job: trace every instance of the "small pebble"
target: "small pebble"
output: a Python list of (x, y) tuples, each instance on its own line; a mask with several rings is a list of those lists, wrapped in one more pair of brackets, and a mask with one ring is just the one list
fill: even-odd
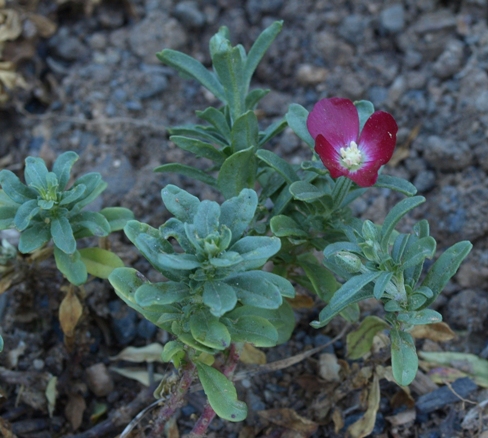
[(90, 390), (98, 397), (102, 397), (108, 395), (114, 388), (114, 384), (112, 378), (109, 373), (106, 367), (102, 362), (97, 364), (93, 365), (85, 370), (86, 374), (86, 379)]

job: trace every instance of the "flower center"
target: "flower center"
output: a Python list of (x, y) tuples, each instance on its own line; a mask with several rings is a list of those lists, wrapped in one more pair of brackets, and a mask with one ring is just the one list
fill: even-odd
[(356, 141), (351, 141), (348, 147), (340, 148), (340, 152), (342, 160), (342, 164), (347, 168), (351, 170), (355, 170), (361, 165), (363, 158), (361, 151), (359, 150)]

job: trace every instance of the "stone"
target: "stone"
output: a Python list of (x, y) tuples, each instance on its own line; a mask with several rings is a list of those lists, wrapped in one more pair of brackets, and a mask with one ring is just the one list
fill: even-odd
[(488, 297), (487, 293), (478, 289), (467, 289), (460, 292), (450, 299), (447, 306), (447, 320), (452, 327), (460, 329), (466, 329), (470, 332), (482, 331), (486, 315), (488, 312)]
[(205, 25), (206, 21), (206, 15), (200, 10), (196, 1), (188, 0), (190, 1), (180, 1), (175, 7), (173, 11), (173, 16), (178, 19), (179, 22), (182, 23), (185, 28), (190, 29), (197, 29), (201, 28)]
[(358, 14), (351, 14), (346, 16), (339, 26), (338, 31), (339, 35), (350, 44), (357, 45), (361, 43), (364, 38), (365, 31), (368, 24), (366, 19), (362, 16)]
[(102, 363), (98, 363), (91, 366), (85, 370), (86, 376), (86, 381), (90, 390), (98, 397), (102, 397), (106, 396), (114, 390), (114, 384), (112, 378), (109, 373), (107, 367)]
[(434, 171), (428, 170), (423, 170), (418, 173), (414, 178), (413, 183), (419, 192), (426, 192), (431, 190), (435, 187), (436, 181), (436, 176)]
[(297, 81), (302, 85), (316, 85), (324, 82), (328, 74), (328, 70), (322, 67), (318, 67), (310, 64), (303, 64), (298, 67), (296, 77), (297, 75)]
[(464, 51), (464, 45), (461, 41), (457, 40), (450, 40), (446, 45), (445, 49), (435, 62), (433, 68), (434, 74), (441, 79), (445, 79), (457, 73), (463, 65)]
[(391, 6), (390, 6), (381, 11), (380, 16), (380, 24), (381, 28), (393, 34), (398, 33), (402, 31), (405, 25), (405, 12), (404, 8), (402, 4), (396, 4)]
[(470, 165), (473, 159), (473, 154), (468, 144), (462, 141), (458, 141), (448, 138), (442, 138), (434, 135), (428, 137), (427, 140), (424, 151), (424, 157), (427, 162), (435, 168), (439, 170), (448, 171), (462, 170)]
[(480, 249), (475, 247), (469, 255), (465, 262), (462, 263), (456, 276), (456, 281), (462, 288), (477, 288), (488, 289), (488, 250)]
[(286, 112), (289, 105), (292, 101), (292, 97), (288, 94), (281, 92), (275, 91), (271, 91), (259, 102), (259, 108), (261, 108), (267, 116), (274, 116), (281, 115)]
[(175, 18), (168, 17), (165, 13), (158, 11), (153, 11), (150, 15), (135, 25), (130, 32), (128, 40), (132, 51), (137, 55), (142, 58), (144, 62), (151, 64), (159, 64), (160, 62), (154, 55), (164, 49), (182, 50), (185, 46), (188, 38), (184, 28)]
[(247, 0), (246, 5), (246, 12), (252, 24), (257, 24), (260, 20), (263, 15), (275, 14), (279, 12), (283, 6), (284, 0)]
[(312, 43), (315, 51), (318, 56), (322, 57), (324, 61), (332, 67), (337, 65), (342, 66), (350, 63), (354, 54), (354, 50), (352, 46), (337, 38), (332, 32), (326, 31), (314, 33)]
[(89, 55), (89, 50), (82, 42), (79, 38), (70, 34), (68, 29), (64, 28), (61, 28), (58, 33), (51, 38), (49, 42), (49, 46), (58, 57), (66, 61), (74, 61), (85, 58)]
[(111, 29), (115, 29), (121, 27), (124, 23), (125, 18), (122, 6), (115, 3), (106, 2), (102, 2), (98, 10), (97, 16), (100, 23), (104, 28)]

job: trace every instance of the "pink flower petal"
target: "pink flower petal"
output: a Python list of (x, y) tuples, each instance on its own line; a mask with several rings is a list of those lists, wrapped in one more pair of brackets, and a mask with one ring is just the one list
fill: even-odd
[(307, 127), (311, 135), (315, 140), (321, 134), (338, 151), (340, 147), (348, 146), (351, 141), (357, 141), (359, 130), (359, 119), (357, 110), (351, 100), (340, 98), (332, 98), (328, 99), (323, 99), (317, 102), (312, 110), (309, 114), (307, 121)]
[(368, 163), (379, 163), (378, 168), (382, 165), (387, 163), (392, 157), (396, 142), (396, 136), (398, 129), (397, 124), (392, 116), (388, 113), (381, 111), (377, 111), (371, 115), (365, 124), (360, 136), (358, 147), (364, 154), (366, 160), (363, 166), (368, 167)]
[(356, 183), (358, 185), (362, 187), (369, 187), (375, 184), (377, 180), (379, 168), (381, 167), (381, 163), (377, 162), (372, 162), (366, 163), (361, 168), (354, 172), (349, 172), (346, 176)]
[(321, 159), (324, 165), (329, 171), (332, 178), (337, 178), (340, 176), (346, 176), (350, 172), (342, 166), (340, 161), (341, 157), (339, 151), (331, 145), (329, 141), (322, 135), (319, 133), (315, 141), (315, 150)]

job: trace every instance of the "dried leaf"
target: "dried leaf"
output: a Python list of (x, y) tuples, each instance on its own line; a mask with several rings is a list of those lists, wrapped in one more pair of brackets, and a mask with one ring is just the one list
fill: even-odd
[(318, 424), (297, 414), (294, 410), (286, 408), (281, 409), (274, 409), (262, 411), (258, 411), (258, 415), (262, 418), (267, 420), (279, 426), (304, 434), (308, 436), (316, 432)]
[(68, 291), (66, 295), (60, 305), (59, 310), (59, 320), (64, 334), (68, 337), (73, 337), (75, 328), (82, 314), (83, 310), (82, 306), (78, 298), (74, 292), (72, 287), (69, 287)]
[(488, 414), (488, 398), (478, 404), (467, 412), (461, 424), (462, 428), (473, 432), (477, 430), (484, 419), (482, 418)]
[(296, 295), (294, 299), (289, 299), (289, 302), (294, 309), (309, 309), (314, 307), (314, 302), (313, 298), (308, 295)]
[(6, 420), (1, 417), (0, 418), (0, 435), (5, 438), (16, 438), (16, 435), (14, 435), (11, 429), (11, 424)]
[(252, 345), (247, 342), (244, 346), (240, 356), (240, 362), (247, 364), (252, 364), (263, 365), (267, 363), (266, 354)]
[(10, 40), (14, 40), (19, 37), (22, 31), (22, 27), (19, 13), (12, 9), (4, 9), (0, 11), (0, 42), (2, 42)]
[(337, 435), (344, 426), (344, 419), (341, 411), (337, 408), (333, 410), (331, 417), (334, 424), (334, 430)]
[(385, 417), (388, 422), (394, 427), (396, 427), (407, 424), (408, 423), (412, 423), (416, 418), (416, 413), (415, 409), (409, 409), (392, 416), (389, 416)]
[(358, 329), (348, 334), (346, 338), (348, 357), (353, 360), (358, 359), (370, 351), (373, 343), (373, 339), (377, 333), (388, 327), (388, 323), (376, 316), (368, 316), (363, 320)]
[(24, 341), (19, 341), (19, 344), (14, 348), (9, 350), (7, 354), (7, 358), (8, 362), (10, 368), (16, 368), (17, 366), (19, 357), (23, 355), (27, 347)]
[(124, 360), (137, 363), (146, 362), (163, 362), (161, 359), (161, 355), (163, 350), (163, 346), (158, 343), (153, 343), (143, 347), (128, 347), (123, 350), (117, 355), (109, 358), (112, 360)]
[(45, 394), (48, 402), (48, 410), (50, 418), (52, 418), (55, 407), (57, 396), (57, 391), (56, 387), (57, 383), (57, 378), (58, 377), (55, 376), (51, 377), (46, 388)]
[(27, 88), (27, 84), (24, 80), (21, 75), (15, 72), (15, 64), (11, 62), (0, 62), (0, 85), (1, 85), (8, 89), (12, 89), (18, 87)]
[[(149, 374), (147, 369), (141, 368), (121, 368), (111, 367), (110, 370), (115, 372), (123, 376), (137, 381), (146, 386), (149, 386), (151, 383), (149, 378)], [(154, 373), (153, 378), (154, 376), (154, 381), (158, 381), (162, 380), (164, 376), (158, 373)]]
[(328, 382), (338, 382), (341, 380), (339, 374), (341, 367), (338, 362), (337, 358), (335, 354), (327, 353), (322, 353), (319, 357), (319, 374), (321, 378)]
[(86, 408), (86, 403), (82, 395), (76, 394), (70, 394), (69, 398), (64, 411), (66, 417), (70, 423), (73, 430), (77, 430), (81, 426), (83, 418), (83, 414)]
[(380, 395), (379, 378), (377, 374), (375, 374), (371, 383), (367, 400), (367, 410), (361, 418), (350, 426), (347, 430), (348, 436), (352, 438), (363, 438), (371, 434), (373, 430), (380, 401)]
[(48, 18), (42, 15), (38, 14), (28, 14), (27, 16), (29, 20), (33, 22), (36, 28), (38, 35), (43, 38), (47, 38), (53, 35), (56, 31), (57, 27), (56, 23), (55, 23)]
[(167, 438), (180, 438), (180, 436), (177, 423), (175, 418), (173, 415), (166, 423), (164, 428), (165, 436)]
[(429, 339), (435, 342), (446, 342), (455, 338), (456, 334), (452, 331), (448, 324), (444, 322), (434, 323), (435, 324), (420, 325), (414, 326), (410, 333), (414, 338), (423, 339)]

